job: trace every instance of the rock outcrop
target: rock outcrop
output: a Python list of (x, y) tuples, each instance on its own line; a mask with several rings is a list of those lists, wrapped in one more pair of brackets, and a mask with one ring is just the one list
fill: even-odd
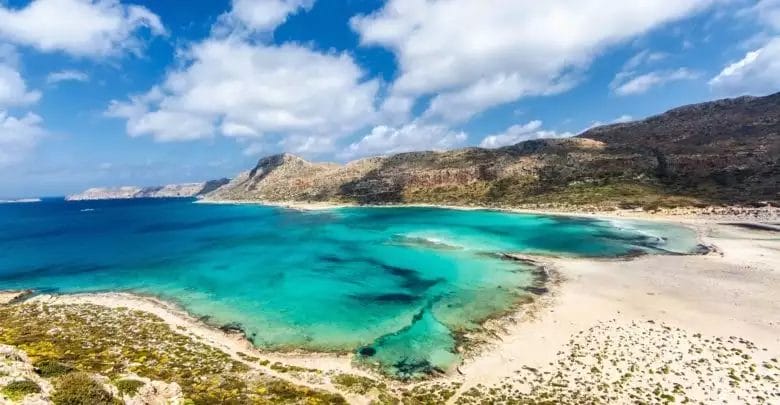
[(67, 196), (65, 200), (72, 201), (95, 200), (122, 199), (145, 198), (184, 198), (199, 197), (209, 193), (228, 183), (230, 179), (222, 179), (218, 180), (214, 180), (203, 183), (194, 183), (176, 184), (153, 187), (144, 187), (128, 186), (113, 188), (91, 188), (81, 193)]

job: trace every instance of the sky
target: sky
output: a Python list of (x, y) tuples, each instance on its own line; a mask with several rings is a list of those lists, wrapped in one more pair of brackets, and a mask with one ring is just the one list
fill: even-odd
[(681, 105), (740, 95), (766, 95), (780, 90), (780, 0), (478, 0), (0, 0), (0, 198), (66, 195), (92, 186), (155, 185), (230, 177), (253, 166), (263, 156), (287, 151), (311, 160), (345, 162), (363, 157), (415, 150), (443, 150), (467, 146), (495, 148), (530, 139), (573, 136), (595, 125), (641, 119)]

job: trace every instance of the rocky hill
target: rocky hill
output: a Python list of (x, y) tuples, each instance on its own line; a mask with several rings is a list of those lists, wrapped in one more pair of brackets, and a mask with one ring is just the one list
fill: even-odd
[(209, 193), (228, 183), (230, 179), (221, 179), (209, 181), (202, 183), (194, 183), (174, 184), (162, 186), (150, 187), (127, 186), (112, 188), (91, 188), (81, 193), (70, 195), (65, 198), (69, 201), (98, 200), (119, 199), (148, 198), (178, 198), (199, 197)]
[(360, 160), (343, 165), (312, 163), (287, 153), (261, 159), (256, 167), (205, 197), (211, 200), (323, 201), (369, 204), (405, 203), (435, 203), (463, 205), (603, 208), (700, 206), (728, 204), (757, 205), (769, 203), (776, 205), (780, 199), (780, 98), (780, 93), (761, 98), (745, 97), (682, 107), (642, 121), (594, 128), (574, 138), (533, 140), (497, 149), (468, 148), (444, 152), (415, 152)]

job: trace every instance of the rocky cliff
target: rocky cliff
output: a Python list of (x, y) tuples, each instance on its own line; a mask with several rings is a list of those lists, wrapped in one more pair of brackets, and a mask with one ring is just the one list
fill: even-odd
[(780, 93), (762, 98), (745, 97), (682, 107), (642, 121), (594, 128), (574, 138), (533, 140), (498, 149), (469, 148), (444, 152), (415, 152), (360, 160), (343, 165), (311, 163), (288, 153), (261, 159), (256, 167), (204, 197), (211, 200), (317, 201), (348, 202), (367, 204), (406, 203), (435, 203), (465, 205), (556, 207), (592, 206), (597, 208), (695, 206), (727, 204), (757, 205), (780, 202), (780, 97)]
[(96, 200), (119, 199), (148, 198), (180, 198), (199, 197), (209, 193), (228, 183), (230, 179), (221, 179), (200, 183), (194, 183), (174, 184), (162, 186), (150, 187), (144, 187), (128, 186), (112, 188), (91, 188), (81, 193), (70, 195), (65, 198), (69, 201)]

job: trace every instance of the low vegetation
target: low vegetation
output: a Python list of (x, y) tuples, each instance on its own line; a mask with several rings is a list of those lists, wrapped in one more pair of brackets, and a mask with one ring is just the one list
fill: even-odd
[(142, 386), (146, 385), (143, 381), (127, 378), (129, 379), (121, 379), (114, 382), (114, 385), (118, 388), (119, 393), (130, 396), (134, 396)]
[(0, 389), (0, 393), (1, 393), (12, 401), (19, 401), (28, 395), (41, 392), (40, 386), (35, 382), (28, 379), (14, 380)]
[[(0, 344), (14, 346), (27, 354), (6, 348), (0, 351), (1, 393), (5, 399), (18, 402), (29, 395), (39, 395), (55, 404), (70, 405), (118, 404), (131, 399), (135, 401), (155, 390), (142, 390), (148, 379), (174, 393), (175, 397), (158, 398), (160, 403), (179, 401), (188, 404), (346, 404), (348, 398), (360, 403), (417, 405), (446, 403), (467, 404), (637, 403), (710, 402), (725, 398), (747, 403), (771, 403), (779, 397), (780, 365), (776, 357), (746, 340), (737, 337), (710, 338), (653, 322), (602, 323), (572, 336), (565, 349), (559, 352), (555, 362), (540, 368), (523, 367), (495, 386), (473, 385), (467, 380), (450, 379), (425, 381), (407, 385), (364, 375), (317, 370), (265, 360), (244, 353), (236, 354), (238, 360), (192, 337), (173, 330), (159, 318), (147, 313), (88, 305), (48, 305), (34, 302), (0, 306)], [(8, 365), (17, 363), (28, 373), (10, 379)], [(271, 371), (284, 374), (285, 380), (265, 373)], [(728, 381), (725, 389), (718, 381)]]
[(115, 405), (116, 403), (112, 394), (96, 381), (88, 373), (74, 372), (59, 377), (56, 383), (54, 392), (51, 398), (55, 405)]
[[(299, 403), (316, 404), (344, 403), (342, 396), (324, 391), (301, 386), (276, 378), (253, 369), (223, 352), (170, 328), (165, 322), (152, 314), (126, 309), (112, 309), (94, 305), (50, 305), (33, 303), (0, 306), (0, 343), (16, 347), (25, 352), (33, 363), (37, 374), (52, 381), (56, 389), (52, 399), (62, 404), (93, 403), (111, 403), (112, 399), (103, 395), (90, 381), (89, 375), (99, 375), (113, 381), (118, 391), (131, 396), (142, 386), (139, 381), (124, 378), (130, 373), (151, 380), (179, 384), (184, 397), (195, 404)], [(94, 402), (77, 402), (78, 398), (95, 398)], [(64, 382), (72, 382), (73, 388), (66, 388)]]

